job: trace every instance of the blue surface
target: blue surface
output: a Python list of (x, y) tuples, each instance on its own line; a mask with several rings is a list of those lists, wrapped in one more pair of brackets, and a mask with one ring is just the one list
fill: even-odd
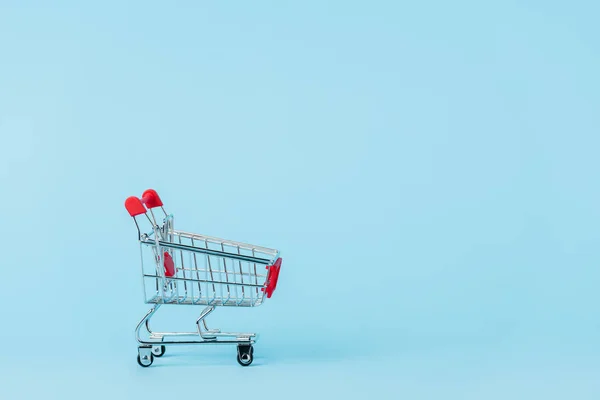
[[(155, 2), (41, 5), (4, 1), (0, 5), (0, 96), (2, 252), (0, 399), (141, 398), (143, 393), (185, 398), (219, 395), (254, 399), (272, 389), (284, 398), (532, 399), (599, 399), (598, 297), (600, 222), (599, 156), (600, 58), (597, 2), (433, 2), (247, 2), (208, 4)], [(252, 369), (237, 366), (233, 348), (173, 348), (150, 369), (137, 367), (133, 328), (149, 307), (143, 304), (135, 227), (123, 208), (124, 198), (155, 187), (180, 228), (281, 249), (284, 260), (279, 286), (273, 298), (257, 309), (219, 310), (208, 322), (217, 327), (261, 332)], [(191, 329), (200, 308), (160, 309), (155, 328)]]

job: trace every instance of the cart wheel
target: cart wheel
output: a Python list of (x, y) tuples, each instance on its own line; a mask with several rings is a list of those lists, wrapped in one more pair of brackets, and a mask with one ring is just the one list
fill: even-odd
[(137, 360), (138, 364), (143, 367), (148, 367), (151, 365), (152, 365), (154, 357), (151, 353), (149, 356), (140, 356), (138, 353)]
[(162, 357), (165, 353), (166, 349), (164, 345), (159, 345), (161, 346), (153, 346), (152, 349), (152, 353), (154, 357)]
[(249, 366), (253, 361), (253, 349), (252, 345), (238, 345), (237, 360), (240, 365), (245, 366)]

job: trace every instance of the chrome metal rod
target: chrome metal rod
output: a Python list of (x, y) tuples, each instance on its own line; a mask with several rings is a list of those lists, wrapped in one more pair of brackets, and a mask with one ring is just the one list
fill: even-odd
[(279, 253), (278, 250), (267, 248), (262, 246), (258, 246), (246, 243), (233, 241), (204, 235), (196, 234), (178, 230), (173, 230), (173, 234), (179, 235), (190, 238), (196, 238), (194, 239), (205, 240), (214, 243), (219, 244), (223, 244), (227, 246), (237, 247), (238, 246), (247, 250), (256, 250), (256, 251), (274, 255)]
[[(148, 346), (161, 345), (184, 345), (207, 344), (227, 344), (248, 343), (252, 344), (255, 342), (256, 334), (252, 333), (222, 332), (215, 330), (209, 330), (203, 334), (199, 323), (214, 310), (215, 306), (209, 306), (204, 309), (196, 323), (198, 328), (198, 333), (184, 332), (154, 332), (149, 329), (149, 321), (157, 310), (160, 308), (160, 303), (151, 308), (138, 324), (136, 328), (136, 340), (142, 345)], [(193, 336), (198, 335), (202, 339), (189, 341), (167, 341), (161, 339), (166, 336)], [(150, 336), (150, 340), (143, 340), (140, 336), (140, 328), (145, 325)], [(235, 340), (217, 340), (217, 337), (235, 337)]]
[[(229, 274), (238, 276), (241, 275), (252, 277), (261, 278), (266, 278), (268, 274), (264, 274), (248, 272), (239, 273), (234, 270), (234, 271), (229, 272)], [(205, 269), (199, 268), (178, 268), (178, 270), (182, 271), (201, 272), (205, 272)], [(216, 273), (225, 273), (223, 272), (225, 271), (216, 269), (218, 270), (213, 269), (212, 271)]]
[(211, 334), (205, 335), (202, 330), (200, 323), (201, 321), (204, 322), (205, 327), (207, 327), (205, 322), (204, 319), (216, 308), (213, 306), (207, 306), (202, 312), (196, 322), (198, 334), (204, 339), (208, 339), (213, 340), (217, 338), (215, 336)]
[(141, 339), (140, 334), (140, 330), (143, 325), (149, 320), (156, 311), (160, 308), (160, 304), (156, 304), (150, 311), (146, 314), (138, 324), (135, 331), (136, 336), (136, 340), (141, 344), (147, 343)]
[[(210, 283), (214, 284), (231, 285), (240, 286), (259, 287), (263, 287), (264, 285), (248, 283), (244, 283), (230, 282), (213, 280), (209, 280), (189, 278), (183, 278), (171, 277), (166, 279), (169, 281), (178, 281), (197, 282)], [(147, 278), (161, 278), (157, 275), (147, 274), (142, 275)]]
[(236, 337), (236, 339), (230, 340), (205, 340), (201, 339), (194, 341), (163, 341), (159, 342), (149, 341), (140, 341), (139, 343), (145, 346), (166, 345), (170, 346), (177, 345), (198, 345), (202, 344), (219, 345), (244, 344), (252, 344), (256, 343), (256, 339), (253, 337)]
[(210, 249), (207, 249), (159, 240), (155, 241), (153, 240), (142, 240), (141, 243), (152, 246), (157, 245), (164, 248), (169, 248), (211, 255), (224, 258), (246, 261), (259, 264), (268, 265), (273, 261), (269, 259), (249, 256)]

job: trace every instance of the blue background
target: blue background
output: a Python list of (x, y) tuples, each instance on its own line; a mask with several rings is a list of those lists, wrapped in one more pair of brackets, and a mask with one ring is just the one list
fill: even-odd
[[(600, 395), (597, 302), (600, 226), (599, 188), (600, 54), (597, 2), (574, 1), (270, 2), (57, 2), (53, 4), (0, 1), (0, 96), (2, 253), (0, 398), (190, 398), (199, 396), (309, 398), (509, 399), (555, 398), (597, 399)], [(278, 291), (258, 309), (218, 310), (208, 322), (224, 329), (260, 332), (253, 368), (238, 367), (232, 347), (172, 348), (148, 370), (137, 366), (133, 328), (150, 306), (143, 305), (136, 231), (122, 204), (125, 198), (155, 187), (180, 228), (281, 249), (284, 260)], [(156, 328), (191, 329), (200, 308), (164, 307), (156, 317)]]

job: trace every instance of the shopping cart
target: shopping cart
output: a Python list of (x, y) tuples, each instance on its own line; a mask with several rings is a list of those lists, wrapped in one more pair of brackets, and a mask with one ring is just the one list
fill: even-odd
[[(139, 343), (137, 362), (143, 367), (151, 366), (155, 357), (160, 357), (165, 353), (166, 345), (231, 344), (237, 345), (237, 361), (243, 366), (249, 366), (253, 360), (253, 345), (257, 339), (256, 333), (222, 332), (218, 329), (209, 329), (205, 318), (218, 306), (241, 307), (256, 307), (262, 304), (266, 297), (270, 298), (276, 288), (282, 260), (277, 250), (208, 236), (174, 230), (173, 214), (167, 214), (156, 191), (149, 189), (143, 193), (141, 199), (134, 196), (127, 198), (124, 205), (136, 224), (141, 251), (143, 284), (145, 303), (154, 305), (136, 326), (136, 338)], [(149, 322), (161, 305), (201, 305), (206, 306), (196, 321), (196, 332), (155, 332), (150, 329)], [(143, 233), (136, 217), (144, 214), (153, 229), (148, 233)], [(159, 225), (154, 210), (159, 207), (165, 215)], [(144, 326), (148, 337), (143, 339), (140, 333)]]

